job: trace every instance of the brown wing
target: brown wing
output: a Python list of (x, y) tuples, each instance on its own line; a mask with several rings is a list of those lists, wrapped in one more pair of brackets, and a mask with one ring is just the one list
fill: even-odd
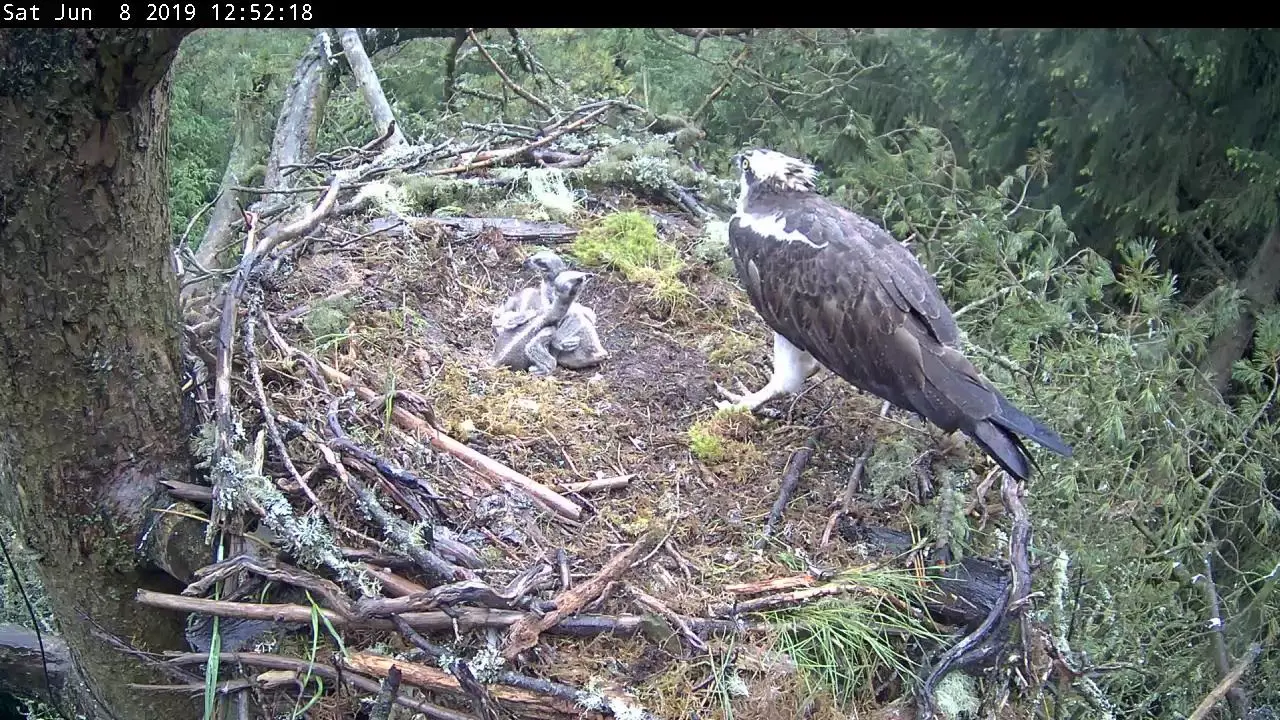
[(792, 207), (763, 203), (749, 209), (756, 215), (780, 214), (786, 219), (784, 231), (801, 233), (808, 241), (783, 241), (745, 228), (737, 216), (730, 222), (729, 234), (734, 264), (752, 302), (767, 324), (849, 383), (921, 415), (948, 431), (965, 427), (999, 412), (999, 397), (982, 380), (970, 363), (954, 348), (958, 335), (956, 324), (932, 277), (906, 248), (873, 223), (815, 195), (783, 198)]

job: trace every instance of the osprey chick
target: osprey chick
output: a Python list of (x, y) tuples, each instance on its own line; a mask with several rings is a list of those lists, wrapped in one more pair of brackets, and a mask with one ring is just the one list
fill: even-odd
[(753, 306), (774, 332), (772, 377), (763, 389), (738, 395), (718, 388), (730, 402), (717, 405), (755, 410), (778, 395), (798, 393), (820, 365), (857, 387), (925, 418), (948, 432), (963, 431), (1006, 471), (1018, 479), (1028, 479), (1033, 463), (1020, 435), (1068, 458), (1072, 451), (1052, 430), (1017, 409), (977, 371), (958, 349), (958, 328), (934, 281), (911, 252), (875, 223), (827, 200), (815, 191), (816, 171), (810, 164), (774, 151), (756, 149), (734, 157), (741, 172), (741, 196), (728, 228), (730, 255)]
[(557, 254), (550, 250), (543, 250), (527, 258), (523, 264), (524, 270), (536, 270), (541, 280), (538, 288), (526, 288), (511, 296), (492, 312), (492, 325), (495, 333), (508, 331), (532, 319), (543, 308), (550, 305), (554, 300), (554, 292), (553, 285), (556, 275), (567, 268), (566, 264)]
[(495, 366), (506, 366), (516, 370), (528, 370), (535, 375), (550, 375), (558, 364), (550, 349), (558, 326), (569, 311), (589, 274), (577, 271), (566, 270), (558, 273), (550, 286), (552, 297), (551, 303), (539, 309), (533, 318), (496, 336), (496, 345), (489, 362)]
[[(526, 288), (508, 298), (493, 314), (493, 326), (495, 337), (504, 336), (536, 317), (539, 311), (552, 305), (556, 297), (555, 280), (559, 273), (568, 269), (567, 263), (554, 251), (544, 250), (529, 257), (524, 263), (524, 269), (538, 272), (541, 280), (538, 288)], [(596, 313), (589, 307), (574, 301), (556, 327), (550, 348), (559, 366), (577, 370), (598, 365), (610, 356), (599, 338)]]

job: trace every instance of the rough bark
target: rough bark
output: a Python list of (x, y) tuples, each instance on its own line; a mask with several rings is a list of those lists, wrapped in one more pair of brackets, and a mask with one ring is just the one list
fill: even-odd
[[(336, 28), (336, 32), (342, 45), (345, 56), (364, 99), (369, 107), (375, 127), (380, 132), (384, 132), (396, 119), (359, 36), (356, 28)], [(397, 126), (386, 143), (385, 147), (405, 145), (405, 138)]]
[(162, 681), (155, 671), (103, 640), (94, 627), (145, 650), (178, 648), (182, 635), (181, 618), (157, 614), (133, 602), (135, 588), (171, 588), (177, 584), (144, 560), (136, 550), (163, 495), (162, 480), (181, 480), (192, 472), (180, 412), (177, 284), (170, 255), (167, 187), (169, 67), (186, 30), (39, 29), (0, 32), (0, 234), (0, 505), (37, 555), (40, 579), (63, 638), (86, 680), (75, 693), (85, 707), (93, 697), (121, 720), (195, 716), (195, 704), (186, 696), (132, 692), (126, 683)]
[(1233, 364), (1243, 356), (1252, 340), (1258, 314), (1275, 304), (1280, 290), (1280, 222), (1272, 227), (1254, 257), (1248, 270), (1239, 282), (1238, 287), (1247, 304), (1234, 328), (1221, 332), (1211, 343), (1202, 370), (1211, 377), (1215, 388), (1220, 394), (1225, 394), (1230, 384)]
[(336, 66), (331, 61), (331, 40), (326, 30), (319, 30), (295, 67), (294, 74), (287, 89), (276, 127), (263, 185), (268, 190), (286, 189), (294, 185), (286, 171), (292, 165), (307, 163), (314, 155), (319, 123), (328, 99)]

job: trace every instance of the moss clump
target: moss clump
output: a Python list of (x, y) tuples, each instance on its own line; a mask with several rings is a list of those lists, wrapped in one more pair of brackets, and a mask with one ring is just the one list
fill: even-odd
[(470, 180), (448, 179), (430, 176), (405, 176), (400, 180), (402, 196), (407, 207), (413, 212), (428, 215), (446, 207), (465, 208), (473, 212), (480, 206), (491, 205), (500, 201), (508, 194), (509, 188), (499, 184), (483, 184)]
[(355, 306), (355, 301), (346, 297), (319, 303), (309, 311), (303, 320), (303, 325), (314, 341), (344, 334), (349, 324), (349, 316)]
[(710, 423), (706, 421), (700, 421), (692, 426), (688, 432), (689, 447), (694, 456), (703, 462), (709, 464), (716, 464), (724, 460), (724, 444), (722, 440), (710, 427)]
[(758, 341), (749, 336), (731, 329), (706, 335), (703, 341), (699, 342), (699, 348), (707, 353), (707, 360), (711, 363), (727, 367), (733, 367), (741, 359), (756, 350), (759, 346)]
[(708, 419), (695, 423), (688, 431), (688, 444), (693, 455), (702, 462), (711, 465), (718, 464), (730, 458), (742, 458), (754, 454), (754, 450), (745, 440), (757, 423), (749, 411), (738, 409), (720, 409)]
[(720, 221), (708, 222), (701, 236), (691, 250), (694, 257), (710, 266), (714, 272), (722, 277), (731, 278), (735, 275), (736, 271), (729, 253), (728, 232), (728, 223)]
[(692, 296), (688, 288), (679, 278), (678, 273), (686, 267), (677, 250), (659, 239), (656, 227), (650, 218), (638, 212), (630, 211), (610, 215), (581, 232), (568, 251), (583, 264), (590, 267), (605, 267), (619, 271), (627, 281), (651, 287), (651, 297), (667, 312), (686, 305)]

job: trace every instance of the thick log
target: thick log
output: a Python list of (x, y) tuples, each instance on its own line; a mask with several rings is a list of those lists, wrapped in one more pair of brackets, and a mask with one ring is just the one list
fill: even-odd
[[(939, 621), (972, 628), (982, 623), (992, 608), (999, 602), (1008, 580), (1006, 571), (1001, 564), (984, 558), (967, 557), (957, 562), (934, 568), (930, 572), (938, 577), (935, 586), (938, 591), (926, 603), (927, 608)], [(909, 533), (879, 526), (867, 525), (844, 514), (839, 520), (838, 531), (846, 542), (870, 545), (870, 559), (886, 558), (902, 553), (913, 546), (913, 539)]]
[[(52, 688), (55, 696), (61, 696), (72, 674), (71, 659), (65, 643), (59, 638), (46, 633), (40, 639), (33, 630), (18, 625), (0, 624), (0, 692), (24, 698), (41, 698), (47, 701), (48, 688)], [(48, 673), (48, 684), (45, 679), (46, 666)], [(43, 656), (41, 652), (41, 639), (43, 643)]]

